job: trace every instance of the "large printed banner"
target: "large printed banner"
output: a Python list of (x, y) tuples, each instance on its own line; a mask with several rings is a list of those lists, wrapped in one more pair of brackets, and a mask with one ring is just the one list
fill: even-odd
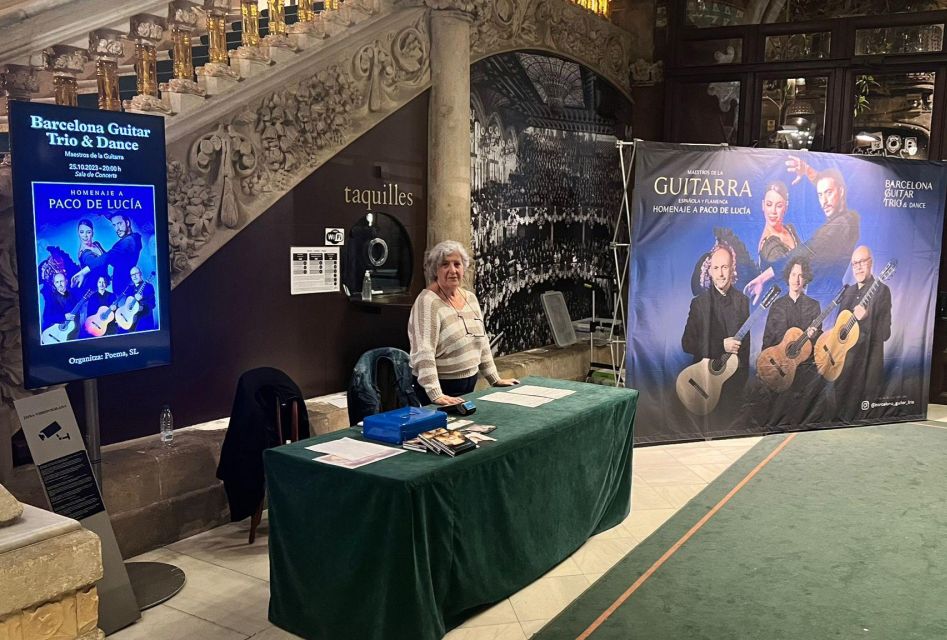
[(641, 391), (637, 441), (656, 442), (919, 419), (926, 416), (935, 303), (947, 177), (942, 163), (785, 151), (640, 143), (636, 156), (628, 330), (628, 384)]

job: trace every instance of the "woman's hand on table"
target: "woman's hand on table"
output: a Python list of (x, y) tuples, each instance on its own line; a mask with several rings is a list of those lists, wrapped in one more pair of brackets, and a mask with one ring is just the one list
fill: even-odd
[(520, 384), (519, 380), (515, 378), (501, 378), (492, 386), (502, 387), (506, 387), (515, 385)]
[(447, 395), (443, 395), (433, 400), (433, 403), (442, 406), (448, 406), (456, 404), (459, 404), (464, 402), (463, 398), (449, 396)]

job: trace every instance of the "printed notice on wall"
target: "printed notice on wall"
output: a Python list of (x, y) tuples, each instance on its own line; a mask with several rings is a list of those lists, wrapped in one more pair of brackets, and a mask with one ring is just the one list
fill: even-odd
[(290, 247), (291, 295), (318, 293), (335, 292), (339, 290), (340, 276), (340, 247)]

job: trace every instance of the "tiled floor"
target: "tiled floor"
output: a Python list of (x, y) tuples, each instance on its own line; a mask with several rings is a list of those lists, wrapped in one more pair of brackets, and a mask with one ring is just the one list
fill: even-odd
[[(592, 538), (573, 555), (532, 584), (447, 634), (446, 640), (526, 640), (721, 473), (757, 442), (759, 438), (735, 439), (640, 448), (634, 451), (632, 512), (622, 524)], [(134, 558), (169, 562), (183, 569), (188, 577), (185, 588), (169, 601), (145, 612), (139, 622), (109, 637), (118, 640), (179, 640), (190, 637), (205, 640), (273, 640), (297, 637), (272, 626), (266, 619), (269, 595), (265, 520), (255, 545), (247, 545), (247, 523), (226, 525)], [(947, 422), (947, 411), (936, 413), (932, 406), (931, 418), (942, 417)]]

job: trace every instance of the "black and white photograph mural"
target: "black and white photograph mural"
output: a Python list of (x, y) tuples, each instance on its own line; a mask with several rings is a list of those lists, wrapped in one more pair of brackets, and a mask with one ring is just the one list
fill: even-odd
[(573, 320), (591, 317), (594, 291), (596, 317), (611, 317), (615, 293), (615, 264), (610, 246), (622, 196), (621, 172), (615, 134), (623, 135), (631, 110), (625, 98), (594, 73), (576, 63), (541, 54), (514, 52), (487, 58), (471, 68), (471, 154), (473, 249), (477, 272), (475, 289), (499, 355), (552, 344), (553, 338), (542, 309), (540, 294), (553, 289), (562, 292)]

